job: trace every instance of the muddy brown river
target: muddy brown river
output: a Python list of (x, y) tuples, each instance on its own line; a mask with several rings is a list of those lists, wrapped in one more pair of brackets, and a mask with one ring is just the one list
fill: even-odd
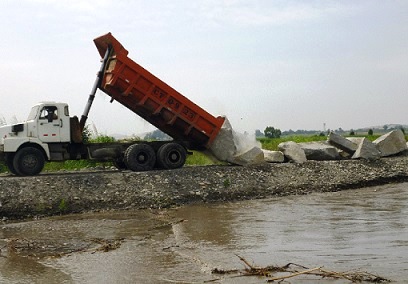
[[(408, 283), (408, 183), (403, 183), (332, 193), (319, 193), (302, 196), (292, 196), (224, 204), (186, 206), (178, 209), (129, 211), (72, 215), (19, 222), (6, 222), (0, 225), (0, 283), (206, 283), (266, 283), (267, 277), (253, 276), (243, 276), (239, 273), (245, 266), (238, 256), (242, 257), (253, 266), (263, 267), (271, 265), (282, 266), (291, 262), (310, 268), (317, 267), (338, 271), (367, 271), (400, 283)], [(318, 276), (303, 275), (288, 279), (283, 283), (351, 283), (345, 280), (322, 279)], [(214, 268), (224, 271), (238, 269), (238, 273), (224, 274), (211, 273)]]

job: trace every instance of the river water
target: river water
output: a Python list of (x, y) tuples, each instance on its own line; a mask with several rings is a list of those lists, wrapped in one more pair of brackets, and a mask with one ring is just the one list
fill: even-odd
[[(236, 273), (223, 275), (210, 273), (215, 268), (222, 270), (243, 269), (244, 265), (237, 255), (241, 256), (252, 265), (260, 267), (271, 265), (282, 266), (290, 262), (309, 267), (318, 267), (338, 271), (362, 270), (377, 274), (399, 283), (408, 283), (408, 183), (403, 183), (332, 193), (318, 193), (302, 196), (294, 196), (221, 204), (187, 206), (176, 209), (70, 215), (23, 222), (2, 224), (0, 235), (0, 244), (2, 248), (0, 260), (0, 283), (203, 283), (266, 283), (266, 277), (250, 276), (244, 277)], [(325, 279), (315, 276), (301, 276), (288, 279), (286, 283), (350, 283), (346, 281)], [(112, 249), (106, 252), (102, 250), (102, 243), (112, 245)], [(10, 243), (14, 241), (17, 245), (12, 249)]]

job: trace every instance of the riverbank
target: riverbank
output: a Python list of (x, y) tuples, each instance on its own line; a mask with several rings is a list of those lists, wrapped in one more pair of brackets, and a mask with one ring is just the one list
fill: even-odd
[(234, 200), (257, 199), (269, 197), (332, 191), (398, 182), (408, 181), (408, 156), (382, 158), (377, 161), (355, 160), (325, 161), (308, 161), (304, 163), (265, 164), (245, 167), (233, 166), (223, 166), (185, 167), (181, 169), (165, 171), (135, 172), (125, 171), (102, 171), (51, 173), (30, 177), (0, 176), (0, 218), (23, 218), (39, 216), (107, 210), (158, 208), (165, 208), (193, 203), (236, 201)]

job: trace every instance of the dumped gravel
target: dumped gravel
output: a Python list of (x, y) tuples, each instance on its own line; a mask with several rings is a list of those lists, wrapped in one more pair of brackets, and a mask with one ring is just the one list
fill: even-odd
[(34, 177), (19, 177), (0, 175), (0, 218), (21, 218), (92, 211), (125, 209), (162, 208), (200, 202), (220, 202), (249, 199), (254, 199), (295, 194), (307, 194), (313, 192), (325, 192), (383, 184), (387, 183), (408, 181), (408, 157), (392, 157), (370, 162), (363, 160), (318, 161), (308, 161), (304, 163), (266, 164), (242, 167), (238, 166), (222, 166), (186, 167), (176, 170), (143, 172), (117, 171), (98, 171), (42, 174)]

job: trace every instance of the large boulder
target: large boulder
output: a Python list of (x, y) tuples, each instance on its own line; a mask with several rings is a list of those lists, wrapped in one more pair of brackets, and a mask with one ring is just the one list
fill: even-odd
[(352, 157), (352, 159), (358, 159), (360, 158), (368, 160), (376, 160), (380, 158), (381, 154), (379, 150), (377, 149), (376, 145), (372, 143), (369, 139), (365, 138), (363, 138), (359, 144), (357, 149)]
[(364, 138), (365, 137), (346, 137), (346, 139), (354, 143), (358, 147)]
[(302, 163), (307, 161), (307, 159), (304, 150), (296, 143), (292, 141), (287, 141), (289, 142), (283, 142), (278, 145), (279, 150), (283, 152), (284, 156), (289, 160), (298, 163)]
[(307, 159), (310, 160), (316, 160), (320, 161), (325, 160), (335, 160), (340, 159), (339, 151), (336, 147), (320, 142), (309, 142), (305, 143), (298, 143), (298, 144), (304, 151)]
[(273, 151), (262, 149), (262, 150), (264, 154), (264, 160), (269, 163), (281, 163), (285, 160), (283, 152), (279, 151)]
[(209, 149), (212, 154), (218, 159), (222, 161), (226, 161), (234, 164), (243, 165), (256, 164), (264, 162), (264, 158), (260, 142), (253, 137), (234, 131), (228, 119), (225, 117), (225, 122), (211, 145), (210, 145)]
[(228, 162), (239, 165), (248, 165), (264, 163), (265, 162), (264, 155), (263, 151), (258, 147), (252, 147), (252, 148), (234, 156), (233, 157), (228, 159)]
[(373, 142), (377, 147), (377, 148), (381, 153), (382, 157), (394, 155), (399, 153), (407, 149), (407, 142), (404, 135), (402, 131), (398, 129), (399, 130), (394, 130), (386, 134), (385, 134), (378, 138), (374, 141)]
[(357, 149), (357, 144), (340, 135), (333, 132), (330, 132), (328, 136), (328, 143), (350, 154), (353, 154)]
[(237, 150), (234, 140), (233, 135), (233, 130), (229, 121), (226, 117), (224, 123), (219, 132), (211, 145), (209, 149), (214, 156), (218, 159), (222, 161), (226, 161), (230, 158), (233, 157)]

